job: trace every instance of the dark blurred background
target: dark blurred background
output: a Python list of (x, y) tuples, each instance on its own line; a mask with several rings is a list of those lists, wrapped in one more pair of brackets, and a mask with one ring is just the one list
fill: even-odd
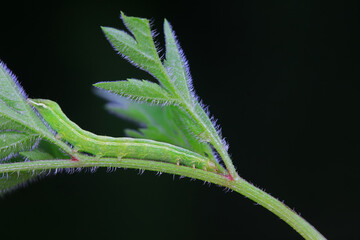
[[(99, 134), (122, 136), (124, 128), (132, 125), (107, 113), (103, 107), (105, 102), (94, 94), (91, 85), (99, 81), (123, 80), (129, 77), (151, 79), (148, 75), (135, 68), (115, 53), (101, 32), (100, 26), (125, 28), (119, 19), (120, 10), (131, 16), (151, 18), (155, 29), (159, 32), (158, 41), (163, 47), (162, 23), (165, 17), (172, 23), (189, 62), (196, 92), (210, 108), (211, 113), (216, 117), (228, 142), (233, 160), (241, 176), (275, 196), (297, 211), (329, 239), (359, 239), (359, 150), (358, 119), (359, 43), (359, 6), (357, 2), (283, 1), (240, 1), (208, 3), (156, 1), (103, 1), (81, 2), (34, 2), (12, 3), (1, 9), (0, 58), (17, 76), (30, 97), (48, 98), (57, 101), (69, 117), (83, 128)], [(139, 176), (138, 171), (121, 169), (108, 174), (105, 169), (100, 169), (96, 173), (60, 174), (48, 177), (10, 194), (0, 200), (0, 230), (2, 239), (21, 239), (33, 237), (39, 239), (203, 239), (213, 236), (230, 239), (302, 239), (299, 235), (272, 213), (234, 192), (225, 192), (223, 188), (164, 174), (159, 177), (152, 172), (146, 172)]]

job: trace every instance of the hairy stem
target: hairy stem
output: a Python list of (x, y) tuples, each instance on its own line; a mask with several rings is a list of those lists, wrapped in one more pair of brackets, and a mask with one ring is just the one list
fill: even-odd
[[(201, 117), (196, 113), (195, 108), (194, 109), (191, 105), (185, 104), (181, 106), (199, 125), (203, 127), (204, 131), (206, 131), (206, 132), (209, 137), (208, 141), (215, 149), (219, 154), (225, 165), (228, 172), (232, 179), (236, 179), (235, 180), (240, 178), (236, 170), (226, 149), (223, 142), (222, 142), (220, 137), (212, 124), (211, 123), (208, 129), (207, 125)], [(199, 111), (202, 111), (203, 115), (207, 116), (207, 115), (201, 107), (200, 107)]]
[(0, 173), (6, 174), (12, 172), (17, 172), (42, 170), (78, 168), (89, 167), (110, 167), (138, 169), (164, 172), (201, 180), (213, 183), (233, 190), (243, 195), (269, 210), (279, 217), (287, 223), (306, 239), (311, 240), (324, 240), (325, 238), (311, 225), (305, 220), (284, 204), (270, 195), (241, 178), (233, 179), (229, 179), (228, 177), (218, 174), (209, 172), (199, 169), (194, 169), (189, 167), (160, 162), (146, 160), (132, 159), (124, 159), (120, 160), (111, 158), (106, 158), (98, 160), (88, 157), (90, 158), (79, 161), (63, 160), (45, 160), (29, 162), (21, 162), (4, 164), (0, 164)]
[(275, 198), (241, 178), (237, 180), (233, 181), (233, 183), (229, 188), (247, 197), (270, 211), (282, 219), (306, 239), (312, 240), (316, 240), (320, 239), (325, 240), (326, 238), (304, 219), (291, 209), (282, 202)]

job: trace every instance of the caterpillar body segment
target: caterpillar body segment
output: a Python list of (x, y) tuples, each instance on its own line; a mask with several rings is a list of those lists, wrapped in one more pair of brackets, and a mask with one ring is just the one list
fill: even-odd
[(170, 144), (147, 139), (129, 138), (125, 137), (117, 138), (97, 135), (82, 129), (65, 115), (57, 103), (50, 100), (42, 99), (29, 99), (29, 103), (34, 106), (51, 128), (57, 132), (57, 137), (71, 144), (77, 152), (91, 154), (98, 158), (104, 157), (117, 158), (128, 158), (149, 160), (165, 162), (191, 167), (225, 175), (229, 174), (219, 163), (214, 162), (199, 154), (183, 148)]

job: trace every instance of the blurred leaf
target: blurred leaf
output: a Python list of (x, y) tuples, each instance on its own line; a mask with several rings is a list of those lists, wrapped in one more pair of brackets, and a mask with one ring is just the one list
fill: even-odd
[(21, 172), (11, 172), (5, 173), (0, 176), (0, 196), (3, 195), (10, 190), (12, 190), (24, 185), (30, 181), (33, 181), (43, 173), (42, 171), (31, 171), (23, 172), (25, 171)]
[(126, 134), (131, 137), (140, 138), (145, 138), (168, 143), (185, 148), (198, 153), (211, 159), (214, 160), (215, 158), (209, 145), (198, 140), (197, 136), (191, 133), (185, 124), (189, 122), (181, 119), (188, 117), (186, 113), (182, 113), (180, 109), (175, 106), (164, 106), (152, 105), (144, 103), (135, 102), (119, 96), (100, 90), (96, 94), (110, 101), (106, 105), (106, 109), (118, 116), (139, 123), (141, 127), (137, 130), (126, 129)]

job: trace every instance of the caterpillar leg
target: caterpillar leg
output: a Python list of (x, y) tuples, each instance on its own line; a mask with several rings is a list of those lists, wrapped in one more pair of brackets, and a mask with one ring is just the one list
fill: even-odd
[(78, 153), (79, 151), (79, 149), (75, 147), (72, 149), (73, 154), (74, 153)]
[(102, 154), (97, 154), (95, 157), (95, 161), (99, 161), (103, 156)]

